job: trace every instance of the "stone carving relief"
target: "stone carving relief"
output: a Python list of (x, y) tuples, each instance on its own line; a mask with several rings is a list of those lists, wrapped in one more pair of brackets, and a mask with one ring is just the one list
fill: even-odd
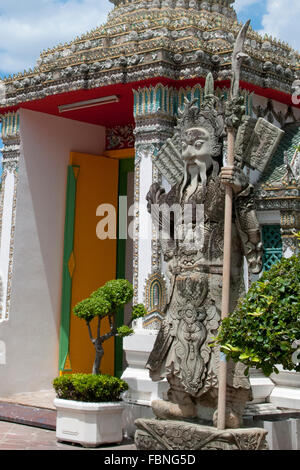
[[(262, 247), (259, 224), (256, 215), (253, 190), (243, 169), (245, 165), (262, 168), (260, 149), (264, 145), (270, 159), (277, 146), (279, 130), (264, 120), (259, 120), (254, 126), (255, 139), (251, 139), (246, 146), (241, 136), (239, 146), (248, 149), (230, 172), (220, 170), (225, 136), (225, 117), (229, 119), (230, 109), (225, 113), (214, 93), (213, 77), (209, 75), (206, 81), (204, 100), (200, 109), (195, 100), (186, 100), (184, 109), (180, 113), (173, 137), (166, 142), (154, 160), (154, 164), (161, 168), (162, 162), (169, 170), (165, 175), (172, 187), (168, 193), (156, 183), (152, 185), (147, 197), (148, 209), (159, 232), (162, 252), (167, 266), (167, 274), (170, 280), (165, 316), (155, 345), (148, 362), (151, 378), (156, 381), (166, 377), (170, 385), (168, 400), (152, 402), (152, 408), (159, 419), (192, 419), (197, 417), (197, 405), (213, 410), (216, 409), (218, 390), (219, 349), (210, 345), (218, 330), (221, 316), (225, 185), (230, 184), (234, 190), (235, 222), (233, 226), (233, 239), (231, 305), (232, 310), (243, 291), (243, 256), (247, 256), (250, 272), (258, 274), (262, 268)], [(245, 376), (241, 364), (230, 363), (227, 384), (227, 423), (230, 428), (240, 427), (244, 405), (252, 397), (249, 382)], [(176, 204), (176, 211), (170, 211), (170, 223), (165, 225), (164, 208), (173, 208)], [(191, 207), (191, 219), (186, 223), (182, 216), (187, 205)], [(234, 108), (235, 116), (230, 116), (230, 122), (235, 122), (239, 112)], [(202, 219), (197, 219), (199, 205), (203, 208)], [(235, 108), (243, 104), (237, 99)], [(170, 236), (165, 236), (166, 226)]]
[(138, 449), (149, 450), (167, 450), (171, 451), (180, 450), (188, 450), (192, 451), (207, 450), (215, 451), (216, 450), (244, 450), (251, 451), (267, 449), (266, 437), (267, 431), (263, 429), (246, 429), (219, 431), (207, 426), (198, 426), (192, 423), (185, 423), (177, 421), (172, 422), (168, 421), (146, 420), (138, 419), (136, 423), (138, 430), (135, 438)]

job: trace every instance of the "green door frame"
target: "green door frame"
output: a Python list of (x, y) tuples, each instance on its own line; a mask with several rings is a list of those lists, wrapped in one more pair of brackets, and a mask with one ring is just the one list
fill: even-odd
[(80, 167), (76, 165), (69, 165), (67, 172), (67, 184), (66, 207), (64, 243), (63, 266), (62, 295), (61, 306), (61, 317), (59, 351), (59, 369), (60, 373), (65, 372), (70, 372), (71, 370), (67, 360), (69, 352), (70, 326), (70, 316), (72, 292), (72, 273), (70, 273), (69, 265), (69, 261), (74, 249), (74, 232), (75, 220), (76, 200), (77, 180)]
[[(60, 372), (70, 372), (69, 365), (66, 367), (69, 350), (70, 320), (70, 315), (72, 288), (72, 277), (69, 268), (69, 262), (74, 246), (74, 232), (76, 199), (76, 187), (79, 167), (71, 164), (68, 168), (68, 174), (66, 204), (66, 213), (64, 245), (63, 272), (63, 283), (62, 294), (61, 317), (60, 340), (59, 363), (59, 368)], [(119, 196), (127, 196), (127, 178), (129, 173), (134, 171), (134, 158), (119, 159)], [(126, 239), (120, 239), (118, 235), (117, 245), (116, 274), (116, 279), (125, 279), (126, 273)], [(115, 338), (115, 376), (121, 377), (123, 370), (123, 341), (119, 338)], [(124, 309), (119, 309), (117, 316), (117, 323), (120, 327), (124, 322)], [(118, 224), (118, 233), (119, 231), (119, 222)]]
[[(123, 196), (127, 196), (127, 185), (128, 173), (133, 172), (134, 170), (134, 158), (130, 158), (126, 159), (119, 159), (119, 197)], [(117, 249), (117, 260), (116, 279), (125, 279), (126, 275), (126, 239), (120, 239), (118, 235)], [(119, 338), (115, 338), (115, 373), (116, 377), (120, 377), (123, 373), (123, 340)], [(117, 316), (117, 325), (122, 326), (124, 322), (124, 309), (119, 309)], [(118, 233), (119, 235), (119, 216), (118, 218)]]

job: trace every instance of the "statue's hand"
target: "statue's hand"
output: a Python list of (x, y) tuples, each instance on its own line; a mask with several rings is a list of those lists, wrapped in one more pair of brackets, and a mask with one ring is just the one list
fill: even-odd
[(221, 169), (221, 171), (220, 178), (221, 176), (221, 181), (224, 185), (229, 186), (232, 188), (235, 194), (239, 194), (242, 191), (247, 187), (249, 183), (249, 179), (248, 178), (243, 171), (243, 170), (234, 166), (228, 166)]

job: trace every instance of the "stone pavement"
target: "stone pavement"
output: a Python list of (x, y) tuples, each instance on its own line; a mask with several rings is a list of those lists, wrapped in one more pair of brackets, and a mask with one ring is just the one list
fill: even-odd
[(31, 406), (39, 408), (43, 408), (55, 410), (54, 404), (53, 404), (56, 394), (54, 390), (45, 390), (34, 392), (16, 394), (4, 397), (0, 397), (0, 402), (10, 403), (15, 404), (27, 406)]
[[(55, 431), (47, 430), (8, 422), (0, 421), (0, 452), (4, 450), (12, 450), (19, 451), (30, 450), (28, 451), (37, 450), (41, 451), (46, 450), (54, 450), (58, 451), (63, 450), (87, 450), (80, 446), (64, 443), (58, 443), (56, 440), (56, 435)], [(104, 450), (135, 451), (136, 449), (135, 445), (130, 441), (124, 442), (121, 445), (105, 446), (94, 449), (88, 449), (93, 451)]]
[[(8, 397), (0, 397), (0, 450), (86, 450), (82, 446), (65, 443), (57, 443), (56, 438), (55, 426), (56, 420), (56, 411), (53, 403), (55, 396), (54, 390), (45, 390), (41, 391), (12, 395)], [(125, 441), (121, 445), (105, 446), (92, 450), (115, 450), (123, 451), (137, 450), (132, 441)]]

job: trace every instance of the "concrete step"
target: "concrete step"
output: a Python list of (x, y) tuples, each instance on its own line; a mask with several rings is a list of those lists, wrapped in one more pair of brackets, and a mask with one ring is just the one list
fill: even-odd
[(13, 403), (9, 402), (4, 402), (0, 401), (0, 421), (2, 421), (26, 425), (43, 429), (52, 430), (56, 430), (56, 410), (52, 409), (40, 408), (33, 406), (27, 406)]

